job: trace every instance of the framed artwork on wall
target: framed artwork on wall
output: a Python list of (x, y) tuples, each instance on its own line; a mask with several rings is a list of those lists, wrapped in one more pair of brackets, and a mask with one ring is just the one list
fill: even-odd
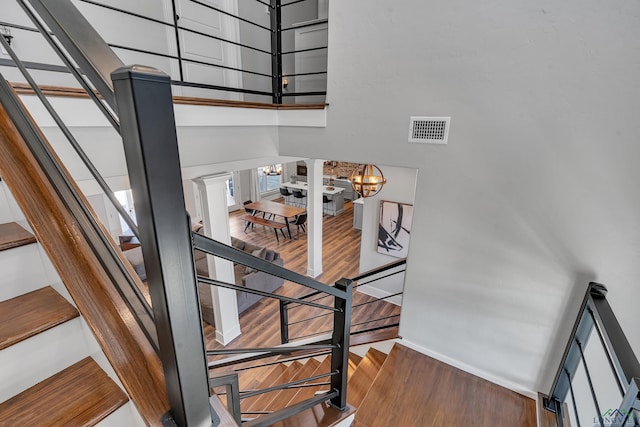
[(400, 258), (406, 257), (408, 253), (413, 210), (414, 205), (383, 200), (380, 203), (380, 208), (378, 236), (378, 252), (384, 254)]

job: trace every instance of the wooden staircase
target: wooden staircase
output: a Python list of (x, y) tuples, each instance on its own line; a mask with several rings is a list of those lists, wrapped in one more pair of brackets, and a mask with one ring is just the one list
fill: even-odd
[[(400, 344), (396, 343), (388, 354), (371, 347), (362, 358), (350, 352), (348, 389), (347, 393), (348, 411), (342, 412), (326, 404), (318, 405), (272, 425), (279, 427), (326, 427), (330, 426), (375, 427), (402, 426), (409, 427), (438, 426), (456, 427), (479, 426), (506, 427), (536, 427), (536, 402), (529, 398), (441, 362)], [(239, 381), (243, 390), (243, 384), (259, 389), (329, 372), (331, 359), (327, 356), (323, 360), (311, 359), (241, 371)], [(287, 389), (267, 393), (240, 401), (244, 420), (258, 420), (270, 411), (294, 405), (317, 394), (328, 391), (329, 387), (325, 384), (315, 386)], [(327, 379), (321, 378), (304, 384), (325, 383)]]
[[(279, 427), (322, 426), (330, 426), (335, 425), (353, 413), (364, 397), (376, 376), (387, 355), (371, 347), (363, 358), (351, 352), (349, 356), (348, 411), (342, 412), (328, 405), (318, 405), (297, 414), (285, 420), (272, 424)], [(259, 368), (243, 371), (239, 375), (240, 390), (261, 389), (320, 375), (330, 373), (330, 357), (326, 356), (322, 359), (311, 358), (306, 360), (275, 364), (269, 367)], [(303, 387), (279, 390), (247, 398), (241, 401), (241, 410), (243, 414), (243, 420), (258, 419), (265, 414), (280, 409), (291, 406), (329, 390), (327, 377), (305, 382)]]
[[(82, 352), (67, 347), (90, 348), (81, 343), (85, 338), (77, 309), (51, 285), (37, 288), (34, 279), (26, 278), (24, 285), (25, 293), (13, 295), (21, 291), (20, 283), (2, 287), (0, 291), (0, 346), (0, 425), (14, 426), (31, 425), (59, 425), (92, 426), (104, 420), (101, 425), (121, 425), (122, 416), (117, 416), (111, 422), (106, 418), (127, 403), (129, 399), (121, 389), (89, 355), (81, 356)], [(41, 268), (35, 237), (16, 222), (0, 223), (0, 271), (6, 272), (10, 270), (9, 265), (18, 262), (24, 267), (35, 269)], [(76, 338), (69, 337), (74, 330), (83, 335)], [(67, 336), (65, 340), (59, 340), (61, 334)], [(60, 364), (65, 365), (59, 372)], [(72, 363), (68, 362), (81, 357)]]

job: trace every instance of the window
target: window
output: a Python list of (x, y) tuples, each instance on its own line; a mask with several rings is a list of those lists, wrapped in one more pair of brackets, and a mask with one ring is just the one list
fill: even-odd
[(282, 164), (276, 164), (257, 168), (258, 174), (258, 178), (259, 190), (261, 194), (271, 192), (279, 189), (282, 183)]

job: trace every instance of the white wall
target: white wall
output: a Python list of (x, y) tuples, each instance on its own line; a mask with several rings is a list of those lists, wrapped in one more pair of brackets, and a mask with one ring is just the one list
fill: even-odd
[[(363, 0), (330, 4), (328, 110), (327, 129), (281, 128), (280, 154), (411, 167), (419, 169), (410, 256), (406, 279), (401, 336), (433, 352), (526, 390), (547, 390), (569, 332), (560, 322), (572, 316), (589, 280), (597, 280), (609, 286), (609, 299), (636, 351), (640, 355), (640, 334), (636, 333), (640, 267), (638, 262), (640, 202), (636, 186), (640, 179), (637, 113), (640, 109), (640, 61), (640, 3), (626, 0), (598, 1), (537, 2), (494, 0), (479, 2), (467, 0), (396, 3)], [(448, 146), (408, 145), (407, 132), (410, 115), (452, 116)]]

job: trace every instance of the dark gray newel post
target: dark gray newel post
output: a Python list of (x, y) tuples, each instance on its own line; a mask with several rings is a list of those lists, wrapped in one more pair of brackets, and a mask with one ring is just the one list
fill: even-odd
[(129, 66), (113, 71), (112, 77), (130, 181), (132, 187), (140, 237), (156, 324), (160, 351), (173, 418), (179, 426), (211, 426), (211, 415), (209, 411), (209, 392), (205, 350), (198, 300), (191, 239), (191, 229), (185, 208), (170, 80), (169, 76), (156, 69), (138, 66)]

